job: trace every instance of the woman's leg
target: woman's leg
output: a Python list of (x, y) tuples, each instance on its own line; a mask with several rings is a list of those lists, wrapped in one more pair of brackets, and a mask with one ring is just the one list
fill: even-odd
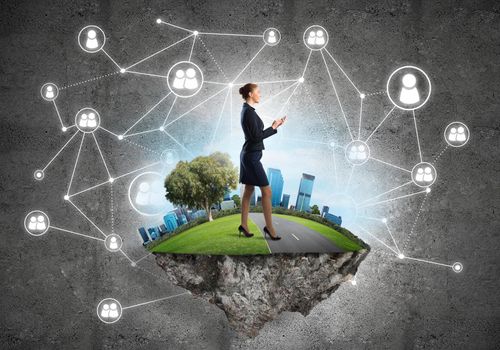
[(241, 200), (241, 225), (245, 230), (249, 231), (248, 228), (248, 217), (249, 213), (250, 201), (252, 195), (254, 191), (254, 186), (252, 185), (244, 185), (244, 190), (243, 197)]
[(272, 219), (272, 213), (271, 198), (272, 194), (271, 187), (269, 186), (262, 186), (260, 188), (262, 196), (262, 202), (263, 212), (267, 228), (274, 237), (276, 234), (273, 226)]

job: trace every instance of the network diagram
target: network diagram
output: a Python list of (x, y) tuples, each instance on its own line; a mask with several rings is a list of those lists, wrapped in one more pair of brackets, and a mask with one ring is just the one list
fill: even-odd
[[(79, 46), (84, 54), (104, 54), (117, 69), (113, 72), (60, 88), (57, 84), (50, 82), (44, 84), (39, 91), (43, 100), (52, 103), (60, 123), (62, 132), (74, 133), (44, 166), (34, 171), (34, 180), (41, 181), (45, 178), (47, 169), (68, 145), (80, 138), (78, 151), (64, 199), (71, 206), (103, 236), (97, 237), (53, 225), (50, 216), (40, 210), (32, 210), (25, 216), (24, 225), (26, 232), (33, 236), (42, 236), (50, 230), (67, 233), (101, 242), (108, 252), (122, 254), (133, 268), (140, 268), (139, 263), (152, 254), (133, 260), (124, 250), (122, 237), (114, 232), (108, 233), (97, 225), (72, 199), (88, 191), (94, 190), (134, 176), (128, 186), (128, 199), (131, 207), (139, 214), (145, 216), (156, 216), (164, 211), (163, 182), (162, 174), (150, 169), (163, 164), (169, 166), (176, 164), (179, 159), (179, 152), (175, 149), (167, 149), (160, 153), (158, 161), (122, 174), (112, 174), (96, 134), (104, 132), (123, 142), (133, 136), (156, 132), (163, 133), (180, 147), (181, 151), (193, 154), (169, 132), (169, 127), (196, 109), (206, 104), (215, 97), (225, 93), (214, 136), (221, 122), (222, 112), (228, 102), (232, 111), (232, 88), (246, 83), (237, 81), (263, 50), (278, 45), (281, 40), (281, 32), (275, 28), (268, 28), (261, 34), (249, 34), (202, 32), (185, 28), (157, 19), (156, 24), (187, 33), (185, 37), (127, 66), (121, 65), (105, 50), (106, 36), (103, 30), (95, 25), (87, 25), (79, 31), (77, 38)], [(284, 112), (295, 94), (304, 83), (308, 65), (313, 54), (320, 55), (325, 66), (329, 81), (342, 115), (350, 140), (345, 146), (333, 141), (313, 141), (327, 146), (333, 152), (333, 167), (336, 178), (335, 153), (340, 153), (353, 167), (361, 167), (370, 160), (401, 171), (409, 177), (407, 182), (354, 205), (356, 209), (371, 207), (418, 195), (425, 196), (416, 215), (412, 230), (420, 216), (421, 211), (437, 177), (436, 161), (449, 147), (460, 148), (468, 143), (470, 136), (469, 128), (460, 121), (451, 122), (443, 130), (443, 136), (446, 146), (433, 162), (424, 160), (419, 139), (416, 111), (428, 103), (432, 90), (431, 79), (420, 67), (410, 65), (399, 67), (390, 74), (384, 92), (393, 106), (366, 138), (361, 139), (361, 130), (364, 100), (375, 94), (361, 91), (337, 61), (327, 48), (329, 38), (327, 30), (319, 25), (312, 25), (305, 29), (302, 42), (308, 51), (306, 63), (299, 75), (290, 79), (261, 81), (256, 84), (288, 84), (285, 88), (268, 98), (262, 105), (287, 92), (289, 96), (279, 109), (278, 115)], [(57, 101), (60, 91), (118, 74), (128, 74), (153, 77), (167, 81), (168, 93), (142, 115), (123, 134), (101, 127), (101, 116), (96, 108), (89, 106), (79, 109), (74, 116), (74, 124), (65, 124), (58, 108)], [(396, 109), (410, 113), (413, 119), (418, 148), (418, 159), (413, 168), (407, 169), (374, 157), (370, 154), (370, 139)], [(244, 37), (263, 41), (262, 46), (233, 78), (229, 79), (202, 39), (207, 36)], [(106, 171), (108, 179), (80, 191), (72, 191), (76, 168), (79, 162), (85, 138), (90, 138), (94, 143)], [(459, 274), (464, 268), (461, 262), (446, 263), (404, 255), (391, 231), (387, 218), (362, 217), (362, 218), (381, 222), (386, 231), (388, 243), (362, 226), (356, 225), (361, 231), (375, 240), (395, 258), (446, 267)], [(191, 47), (187, 60), (174, 62), (165, 76), (137, 70), (136, 66), (181, 43), (192, 39)], [(358, 95), (360, 105), (357, 138), (354, 134), (327, 61), (334, 64)], [(97, 319), (105, 323), (116, 323), (125, 310), (190, 294), (186, 292), (123, 307), (116, 298), (104, 298), (96, 304)], [(201, 42), (226, 82), (209, 81), (205, 79), (202, 67), (193, 62), (194, 48), (197, 41)], [(171, 94), (175, 96), (164, 121), (158, 128), (133, 133), (135, 127)], [(171, 118), (173, 107), (178, 99), (188, 99), (198, 94), (206, 83), (221, 87), (218, 91), (183, 113)], [(418, 191), (395, 197), (384, 198), (395, 191), (415, 185)], [(357, 285), (356, 278), (351, 278), (351, 284)]]

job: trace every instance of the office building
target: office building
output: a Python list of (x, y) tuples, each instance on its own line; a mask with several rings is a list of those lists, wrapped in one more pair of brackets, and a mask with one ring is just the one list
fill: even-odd
[(283, 194), (282, 200), (280, 206), (286, 209), (287, 209), (289, 205), (290, 195), (288, 194)]
[(234, 200), (224, 200), (224, 201), (220, 203), (221, 210), (225, 210), (234, 209), (236, 206)]
[(295, 207), (297, 211), (310, 211), (310, 201), (312, 193), (315, 176), (303, 173), (300, 183), (299, 188), (297, 199)]
[(337, 216), (333, 214), (329, 213), (325, 213), (324, 218), (329, 221), (340, 226), (341, 226), (342, 222), (342, 220), (341, 216)]
[(279, 169), (272, 168), (268, 168), (268, 175), (267, 173), (269, 183), (272, 191), (271, 203), (272, 207), (280, 206), (283, 189), (284, 182), (283, 177)]
[(323, 218), (325, 214), (329, 212), (329, 208), (328, 206), (323, 206), (322, 208), (321, 215)]
[(165, 226), (166, 226), (168, 231), (171, 232), (173, 231), (179, 226), (177, 220), (177, 215), (174, 213), (176, 212), (170, 212), (166, 215), (165, 215), (163, 219), (164, 221)]

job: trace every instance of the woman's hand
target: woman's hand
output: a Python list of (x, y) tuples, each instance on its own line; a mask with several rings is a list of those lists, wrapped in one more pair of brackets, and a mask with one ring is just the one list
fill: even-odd
[(272, 127), (274, 129), (276, 129), (283, 124), (284, 124), (287, 118), (287, 116), (284, 116), (284, 117), (277, 119), (273, 122)]

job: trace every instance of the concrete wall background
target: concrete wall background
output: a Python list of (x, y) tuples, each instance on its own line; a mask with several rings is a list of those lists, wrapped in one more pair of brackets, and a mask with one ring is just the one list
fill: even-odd
[[(293, 1), (215, 2), (193, 1), (150, 2), (22, 1), (1, 4), (0, 44), (1, 102), (2, 225), (0, 322), (2, 348), (24, 349), (28, 348), (197, 349), (254, 348), (264, 349), (381, 348), (464, 348), (493, 349), (499, 341), (499, 268), (498, 251), (499, 125), (498, 121), (500, 6), (493, 1), (469, 2), (441, 1)], [(150, 307), (132, 309), (115, 325), (103, 325), (95, 316), (96, 301), (108, 295), (122, 295), (123, 303), (129, 305), (183, 291), (165, 281), (150, 258), (134, 270), (123, 257), (107, 254), (96, 242), (50, 233), (35, 240), (21, 229), (25, 212), (34, 208), (50, 211), (61, 227), (71, 227), (80, 232), (92, 230), (56, 192), (70, 175), (75, 149), (69, 150), (61, 160), (56, 161), (43, 184), (33, 182), (32, 171), (58, 149), (65, 140), (51, 106), (40, 100), (39, 88), (45, 81), (76, 82), (113, 71), (105, 59), (97, 60), (81, 54), (74, 39), (78, 29), (89, 23), (101, 24), (109, 35), (109, 52), (129, 63), (158, 46), (158, 38), (170, 39), (168, 32), (160, 33), (153, 23), (156, 17), (190, 28), (224, 32), (260, 32), (268, 26), (278, 27), (288, 43), (299, 45), (304, 27), (317, 22), (328, 28), (336, 55), (355, 82), (362, 82), (366, 91), (382, 91), (388, 73), (401, 64), (414, 62), (432, 72), (435, 91), (428, 107), (421, 111), (420, 136), (428, 158), (436, 157), (443, 148), (442, 137), (443, 120), (464, 120), (473, 134), (469, 144), (459, 151), (449, 149), (439, 158), (440, 180), (423, 211), (417, 229), (409, 236), (417, 201), (390, 208), (390, 215), (396, 218), (393, 230), (409, 255), (463, 262), (465, 272), (456, 275), (447, 269), (398, 261), (376, 246), (357, 274), (358, 286), (342, 286), (333, 297), (317, 306), (309, 316), (288, 313), (267, 325), (256, 339), (240, 340), (229, 330), (224, 314), (214, 306), (187, 296)], [(161, 82), (131, 78), (108, 78), (67, 91), (59, 102), (63, 113), (70, 121), (76, 105), (84, 101), (106, 106), (112, 112), (137, 114), (158, 97)], [(102, 137), (103, 147), (118, 159), (111, 168), (120, 174), (128, 163), (129, 150), (142, 151), (131, 143), (117, 149), (113, 140)], [(298, 59), (292, 45), (280, 58), (279, 72), (273, 64), (262, 76), (290, 76)], [(99, 221), (109, 223), (108, 195), (98, 203), (82, 196), (77, 203), (94, 212)], [(404, 135), (406, 122), (389, 124), (375, 136), (380, 145), (395, 134)], [(125, 245), (137, 258), (142, 254), (135, 235)], [(394, 150), (406, 149), (404, 140), (395, 147), (384, 149), (386, 159), (397, 159)], [(115, 224), (127, 224), (126, 203), (116, 203), (124, 211)], [(136, 142), (149, 147), (159, 141), (146, 138)], [(110, 125), (119, 127), (129, 124), (117, 117)], [(142, 159), (155, 159), (155, 152), (143, 151)], [(100, 160), (91, 156), (84, 163), (90, 167)], [(366, 123), (366, 131), (376, 126), (377, 120)], [(115, 197), (127, 190), (116, 185)], [(78, 179), (92, 182), (91, 174)], [(237, 71), (237, 64), (226, 69)]]

